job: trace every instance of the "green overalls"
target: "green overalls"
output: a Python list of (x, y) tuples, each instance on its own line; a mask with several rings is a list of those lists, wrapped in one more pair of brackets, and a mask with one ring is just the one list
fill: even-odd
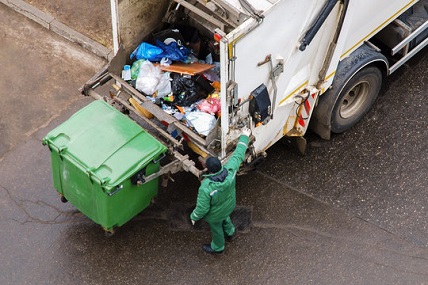
[(234, 234), (235, 228), (229, 216), (236, 207), (236, 174), (245, 157), (245, 153), (248, 146), (249, 137), (241, 134), (236, 149), (226, 164), (216, 173), (204, 175), (204, 179), (199, 187), (196, 207), (190, 216), (191, 220), (197, 221), (203, 218), (210, 225), (212, 236), (211, 248), (215, 251), (220, 251), (224, 250), (225, 241), (224, 234), (230, 236)]

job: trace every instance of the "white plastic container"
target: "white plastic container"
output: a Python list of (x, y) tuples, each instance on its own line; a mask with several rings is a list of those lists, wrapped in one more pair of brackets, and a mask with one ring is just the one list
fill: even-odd
[(124, 67), (122, 71), (122, 79), (126, 81), (132, 80), (131, 79), (131, 69), (130, 65), (124, 65)]

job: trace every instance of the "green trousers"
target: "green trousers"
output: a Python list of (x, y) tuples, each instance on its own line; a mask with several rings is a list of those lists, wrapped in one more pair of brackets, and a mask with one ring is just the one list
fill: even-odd
[(224, 250), (225, 246), (225, 234), (229, 236), (233, 235), (235, 231), (235, 228), (229, 216), (226, 219), (221, 221), (215, 222), (209, 222), (210, 227), (211, 229), (212, 237), (211, 248), (215, 251), (220, 251)]

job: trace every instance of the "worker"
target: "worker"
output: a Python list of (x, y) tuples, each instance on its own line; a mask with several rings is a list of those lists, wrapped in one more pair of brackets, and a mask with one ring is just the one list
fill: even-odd
[(210, 156), (206, 160), (206, 166), (208, 173), (204, 175), (200, 186), (198, 192), (196, 207), (190, 215), (193, 226), (197, 220), (204, 219), (210, 226), (212, 236), (212, 240), (211, 244), (203, 244), (202, 250), (211, 254), (222, 254), (225, 247), (225, 241), (232, 241), (236, 236), (236, 230), (230, 218), (230, 216), (236, 206), (236, 175), (239, 168), (245, 157), (245, 153), (247, 149), (251, 130), (247, 128), (244, 128), (234, 152), (226, 164), (223, 166), (218, 158)]

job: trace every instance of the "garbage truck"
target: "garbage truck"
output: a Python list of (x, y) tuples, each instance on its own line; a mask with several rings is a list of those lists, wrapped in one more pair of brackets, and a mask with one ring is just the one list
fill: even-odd
[[(203, 160), (208, 156), (216, 156), (225, 162), (231, 154), (243, 127), (251, 128), (252, 133), (242, 172), (252, 168), (265, 158), (268, 148), (283, 137), (293, 138), (302, 152), (306, 149), (305, 133), (310, 129), (324, 139), (330, 139), (332, 133), (341, 133), (351, 128), (362, 119), (375, 102), (384, 78), (395, 71), (428, 44), (428, 0), (402, 0), (357, 1), (349, 0), (167, 0), (123, 1), (111, 0), (113, 45), (115, 55), (106, 66), (81, 88), (82, 93), (94, 97), (98, 104), (77, 113), (69, 125), (51, 133), (43, 141), (51, 148), (55, 187), (64, 201), (68, 200), (79, 209), (88, 208), (85, 213), (109, 232), (126, 222), (148, 205), (147, 201), (119, 221), (101, 221), (92, 212), (99, 195), (108, 201), (130, 189), (149, 186), (151, 193), (145, 201), (156, 195), (157, 185), (166, 183), (172, 174), (182, 171), (190, 172), (199, 178), (204, 171)], [(74, 140), (82, 139), (70, 163), (83, 163), (86, 167), (79, 167), (82, 178), (91, 181), (77, 185), (62, 162), (68, 149), (72, 149)], [(103, 159), (82, 159), (91, 153), (85, 146), (95, 148), (106, 141), (114, 141), (120, 136), (115, 146), (102, 148), (106, 153), (95, 152)], [(95, 139), (80, 133), (88, 120), (92, 122), (99, 116), (109, 117), (105, 120), (96, 120), (90, 132), (102, 137), (96, 145), (89, 143)], [(135, 152), (130, 167), (122, 167), (128, 161), (117, 159), (117, 153), (125, 153), (135, 148), (148, 149), (143, 153)], [(88, 203), (81, 200), (91, 199), (80, 193), (95, 183), (101, 192)], [(114, 161), (123, 173), (117, 174), (105, 161)], [(108, 205), (101, 212), (120, 211)], [(131, 120), (121, 128), (117, 122)], [(126, 129), (136, 129), (135, 133), (128, 134)], [(177, 53), (185, 58), (176, 58), (172, 55)], [(109, 113), (120, 112), (111, 119)], [(102, 131), (92, 131), (99, 130), (98, 124), (103, 124)], [(137, 135), (139, 144), (132, 141)], [(144, 88), (150, 82), (153, 88)]]

